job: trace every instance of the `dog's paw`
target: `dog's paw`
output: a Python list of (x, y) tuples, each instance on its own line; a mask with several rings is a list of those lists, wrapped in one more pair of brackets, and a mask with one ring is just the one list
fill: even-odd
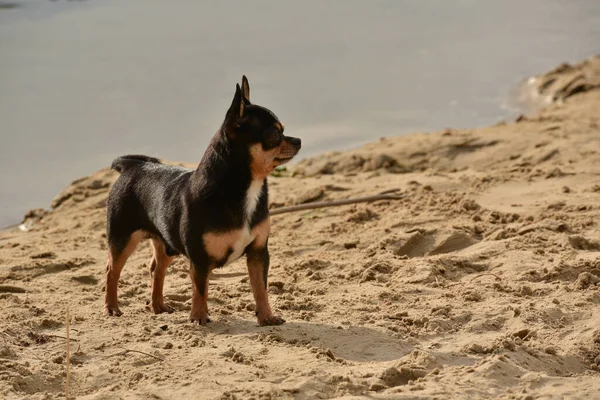
[(116, 316), (118, 317), (122, 315), (123, 314), (119, 308), (118, 306), (113, 306), (105, 305), (104, 310), (104, 314), (108, 316)]
[(271, 315), (270, 316), (260, 319), (262, 318), (257, 319), (260, 326), (275, 326), (284, 324), (286, 321), (282, 318), (277, 316)]
[(198, 325), (206, 325), (211, 322), (210, 318), (206, 315), (196, 314), (192, 313), (190, 316), (190, 321), (194, 324), (198, 323)]
[(207, 318), (194, 318), (190, 317), (190, 322), (192, 322), (194, 324), (198, 323), (196, 324), (203, 326), (207, 325), (208, 323), (212, 322), (210, 318), (206, 317)]
[(155, 302), (157, 303), (152, 302), (151, 305), (152, 310), (155, 314), (168, 313), (172, 313), (176, 310), (174, 308), (168, 305), (163, 302)]

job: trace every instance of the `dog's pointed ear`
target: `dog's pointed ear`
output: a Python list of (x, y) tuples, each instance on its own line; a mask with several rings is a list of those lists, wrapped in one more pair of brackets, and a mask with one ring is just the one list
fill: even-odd
[(236, 89), (233, 100), (229, 109), (226, 114), (225, 120), (223, 125), (225, 132), (230, 139), (234, 139), (236, 129), (239, 125), (239, 121), (242, 117), (244, 113), (244, 108), (245, 106), (243, 98), (242, 91), (239, 85), (240, 84), (236, 84)]
[(247, 77), (244, 75), (243, 74), (242, 81), (242, 94), (245, 100), (247, 100), (249, 103), (250, 101), (250, 92), (249, 83)]

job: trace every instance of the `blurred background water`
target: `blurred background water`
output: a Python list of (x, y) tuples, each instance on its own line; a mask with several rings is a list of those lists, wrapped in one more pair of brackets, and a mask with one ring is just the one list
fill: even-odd
[(459, 0), (365, 1), (350, 0), (304, 1), (92, 0), (86, 1), (2, 0), (0, 8), (0, 227), (19, 222), (27, 208), (47, 207), (51, 199), (72, 180), (109, 165), (115, 156), (128, 153), (142, 153), (176, 161), (198, 161), (223, 118), (242, 73), (249, 77), (254, 102), (271, 108), (286, 125), (286, 133), (303, 138), (302, 157), (334, 149), (343, 149), (386, 136), (451, 127), (473, 127), (495, 123), (516, 114), (510, 106), (509, 92), (522, 80), (564, 61), (574, 61), (600, 52), (600, 0), (505, 0), (501, 1)]

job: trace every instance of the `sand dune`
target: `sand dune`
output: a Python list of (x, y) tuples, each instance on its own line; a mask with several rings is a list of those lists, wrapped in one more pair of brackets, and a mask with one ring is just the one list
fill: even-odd
[(73, 183), (53, 201), (51, 211), (33, 210), (25, 220), (26, 233), (17, 229), (0, 232), (0, 304), (3, 322), (0, 326), (0, 392), (4, 398), (51, 399), (65, 397), (65, 308), (71, 309), (71, 393), (79, 399), (215, 398), (220, 399), (404, 398), (408, 399), (487, 398), (513, 399), (598, 398), (600, 387), (600, 56), (573, 66), (564, 65), (531, 81), (535, 94), (549, 105), (536, 115), (519, 117), (517, 122), (478, 129), (445, 131), (387, 138), (352, 151), (330, 153), (303, 161), (290, 170), (270, 179), (272, 209), (305, 202), (350, 198), (396, 189), (403, 199), (284, 214), (272, 217), (270, 290), (272, 305), (289, 322), (279, 327), (258, 328), (253, 315), (253, 300), (242, 259), (212, 275), (209, 304), (213, 321), (207, 328), (188, 323), (191, 295), (186, 259), (178, 259), (169, 269), (164, 293), (176, 313), (155, 315), (148, 310), (150, 245), (142, 245), (124, 268), (120, 289), (123, 317), (109, 319), (102, 314), (105, 259), (105, 205), (109, 186), (118, 176), (107, 168)]

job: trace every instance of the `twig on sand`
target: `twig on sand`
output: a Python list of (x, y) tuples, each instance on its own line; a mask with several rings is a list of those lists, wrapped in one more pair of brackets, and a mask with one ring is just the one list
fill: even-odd
[(394, 188), (392, 189), (388, 189), (377, 194), (380, 195), (384, 195), (393, 193), (397, 193), (397, 192), (401, 191), (401, 188)]
[(126, 353), (132, 352), (142, 354), (156, 359), (160, 361), (165, 361), (165, 359), (148, 353), (136, 350), (128, 349), (125, 348), (123, 351), (112, 354), (105, 357), (103, 358), (109, 358), (114, 356), (123, 355), (128, 354)]
[(65, 395), (66, 399), (69, 400), (70, 398), (70, 340), (70, 311), (67, 305), (66, 316), (66, 376)]
[(471, 283), (475, 280), (483, 276), (494, 276), (498, 282), (499, 281), (502, 279), (496, 274), (492, 273), (483, 273), (474, 277), (470, 280), (470, 284)]
[(315, 202), (280, 208), (275, 209), (270, 211), (270, 215), (276, 215), (290, 212), (313, 209), (344, 205), (383, 200), (398, 200), (404, 198), (404, 196), (390, 194), (396, 192), (400, 189), (392, 189), (380, 193), (376, 195), (364, 197), (321, 202)]
[(71, 341), (77, 342), (79, 341), (78, 339), (70, 338), (70, 336), (68, 333), (67, 336), (64, 336), (52, 334), (42, 334), (47, 337), (52, 337), (65, 339)]

